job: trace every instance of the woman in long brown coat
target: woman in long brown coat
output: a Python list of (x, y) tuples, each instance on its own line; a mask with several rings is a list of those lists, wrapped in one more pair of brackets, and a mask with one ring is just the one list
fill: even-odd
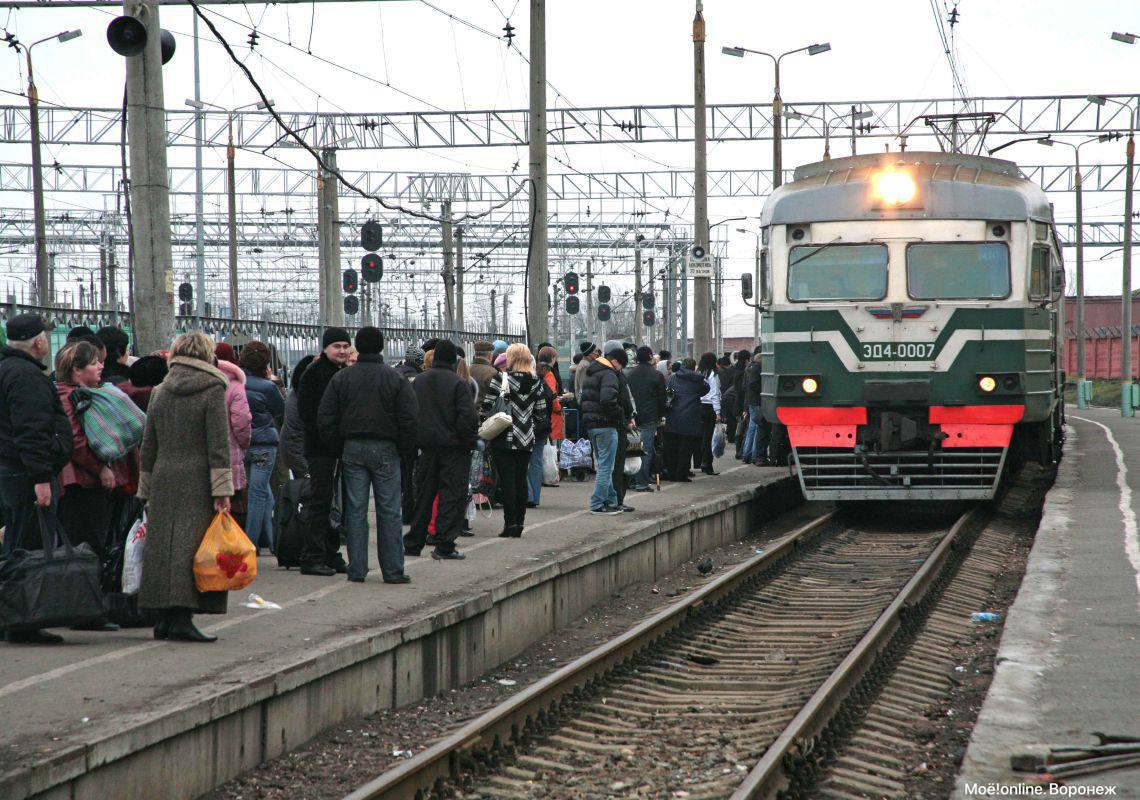
[(161, 618), (154, 631), (155, 638), (191, 641), (213, 641), (217, 638), (201, 633), (192, 622), (193, 613), (226, 613), (226, 592), (197, 592), (193, 570), (193, 558), (216, 511), (228, 510), (234, 489), (231, 472), (225, 376), (214, 364), (213, 342), (201, 331), (180, 335), (171, 347), (169, 375), (151, 394), (141, 450), (141, 471), (138, 496), (148, 501), (148, 530), (139, 600), (140, 607), (161, 611)]

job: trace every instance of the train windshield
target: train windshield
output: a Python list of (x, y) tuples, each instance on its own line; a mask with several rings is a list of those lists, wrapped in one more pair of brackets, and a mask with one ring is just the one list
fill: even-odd
[(1011, 289), (1008, 246), (1001, 242), (971, 243), (957, 242), (950, 243), (910, 244), (907, 249), (907, 276), (909, 297), (916, 299), (976, 299), (1009, 297)]
[(887, 295), (888, 251), (886, 246), (881, 244), (826, 244), (794, 246), (789, 252), (788, 295), (789, 301), (832, 300), (881, 300)]

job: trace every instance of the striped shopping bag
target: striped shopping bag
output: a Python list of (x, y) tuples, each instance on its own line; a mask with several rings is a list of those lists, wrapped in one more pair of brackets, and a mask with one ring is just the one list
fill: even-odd
[(79, 418), (90, 449), (101, 462), (108, 463), (119, 459), (141, 444), (145, 419), (145, 415), (126, 394), (111, 384), (107, 383), (98, 388), (79, 387), (72, 393), (71, 398), (76, 413)]

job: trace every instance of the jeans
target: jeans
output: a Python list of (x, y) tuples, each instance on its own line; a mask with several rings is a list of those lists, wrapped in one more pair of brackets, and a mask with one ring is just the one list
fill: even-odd
[(364, 578), (368, 572), (368, 527), (367, 514), (370, 487), (373, 494), (377, 526), (377, 553), (383, 578), (390, 581), (404, 575), (404, 547), (402, 538), (401, 465), (398, 447), (394, 442), (383, 440), (351, 439), (345, 442), (342, 457), (345, 497), (345, 513), (347, 528), (348, 578)]
[(300, 559), (301, 565), (333, 565), (341, 560), (339, 532), (330, 525), (329, 517), (334, 493), (337, 458), (323, 455), (309, 456), (310, 494), (305, 510), (307, 531), (307, 537), (302, 547)]
[(267, 546), (270, 550), (274, 549), (272, 514), (273, 514), (274, 499), (270, 486), (270, 480), (275, 467), (277, 452), (277, 447), (272, 445), (252, 445), (246, 453), (246, 467), (249, 482), (245, 533), (255, 547)]
[(632, 479), (632, 488), (645, 488), (649, 486), (650, 478), (653, 473), (654, 444), (657, 428), (657, 424), (647, 424), (638, 426), (642, 445), (642, 464), (640, 469)]
[(532, 452), (505, 448), (493, 448), (496, 467), (499, 473), (499, 483), (503, 504), (504, 528), (521, 527), (525, 524), (526, 504), (528, 493), (528, 475), (532, 462)]
[(755, 442), (758, 431), (758, 424), (760, 417), (760, 407), (757, 405), (749, 405), (748, 410), (749, 419), (748, 423), (747, 430), (742, 449), (742, 458), (753, 461), (757, 460), (757, 455), (755, 451)]
[(590, 508), (600, 508), (604, 506), (617, 507), (620, 501), (613, 484), (613, 473), (618, 443), (618, 431), (614, 428), (596, 428), (589, 431), (591, 444), (597, 463), (595, 486), (590, 501)]
[(548, 440), (546, 436), (540, 439), (536, 437), (534, 447), (530, 454), (527, 478), (527, 501), (537, 505), (540, 501), (541, 491), (543, 480), (543, 468), (544, 450)]

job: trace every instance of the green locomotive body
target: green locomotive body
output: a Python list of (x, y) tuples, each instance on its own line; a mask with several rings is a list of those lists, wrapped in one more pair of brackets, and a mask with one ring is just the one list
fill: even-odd
[(1007, 161), (952, 153), (901, 153), (861, 156), (814, 163), (797, 169), (793, 181), (775, 191), (764, 206), (760, 284), (764, 349), (762, 411), (787, 444), (808, 499), (981, 499), (993, 497), (1004, 468), (1020, 460), (1052, 461), (1060, 445), (1063, 376), (1061, 352), (1063, 269), (1051, 208), (1043, 192)]

